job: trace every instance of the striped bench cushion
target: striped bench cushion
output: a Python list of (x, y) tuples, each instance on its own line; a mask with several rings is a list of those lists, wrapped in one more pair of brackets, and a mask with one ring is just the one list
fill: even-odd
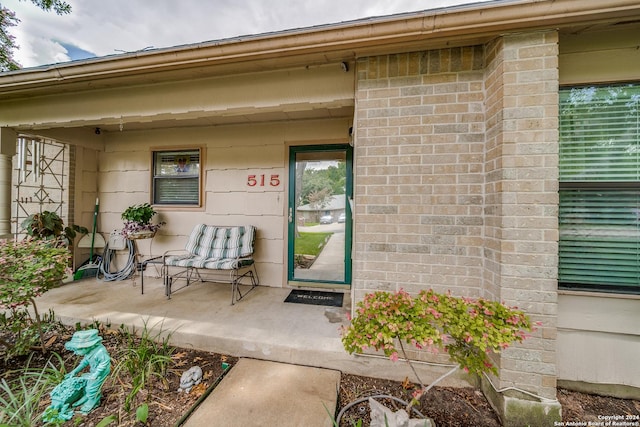
[(186, 257), (176, 257), (168, 257), (166, 260), (166, 264), (170, 266), (187, 267), (218, 270), (233, 270), (242, 267), (249, 266), (255, 262), (251, 259), (238, 259), (234, 258), (222, 259), (214, 259), (188, 256)]
[(255, 237), (255, 226), (220, 227), (198, 224), (194, 228), (185, 247), (189, 255), (183, 256), (170, 256), (165, 259), (165, 264), (170, 266), (189, 267), (220, 270), (231, 270), (254, 264), (252, 259), (241, 260), (237, 258), (247, 257), (253, 254)]

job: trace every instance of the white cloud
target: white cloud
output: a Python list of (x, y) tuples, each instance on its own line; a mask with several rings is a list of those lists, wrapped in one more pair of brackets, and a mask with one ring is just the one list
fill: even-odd
[(42, 37), (27, 35), (26, 40), (31, 48), (31, 50), (26, 52), (30, 57), (25, 57), (20, 61), (23, 65), (29, 63), (42, 64), (56, 62), (63, 62), (71, 60), (66, 49), (59, 43), (49, 39)]
[(19, 45), (15, 58), (25, 67), (68, 61), (70, 57), (62, 44), (74, 46), (100, 56), (115, 54), (124, 51), (136, 51), (151, 46), (159, 48), (275, 31), (335, 23), (374, 16), (378, 16), (429, 9), (470, 2), (469, 0), (319, 0), (312, 2), (285, 0), (217, 0), (213, 1), (191, 0), (156, 0), (152, 2), (145, 0), (66, 0), (72, 5), (72, 13), (62, 16), (41, 11), (29, 1), (5, 0), (2, 5), (15, 11), (22, 23), (12, 29)]

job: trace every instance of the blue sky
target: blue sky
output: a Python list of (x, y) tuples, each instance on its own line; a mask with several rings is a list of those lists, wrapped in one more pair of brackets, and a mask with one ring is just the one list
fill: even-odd
[(96, 56), (96, 54), (82, 49), (74, 45), (59, 41), (53, 41), (59, 43), (67, 52), (68, 57), (69, 56), (70, 60), (78, 60), (90, 58)]
[(318, 0), (311, 2), (296, 0), (165, 0), (66, 0), (72, 7), (71, 14), (62, 16), (41, 11), (28, 0), (2, 0), (3, 6), (15, 11), (21, 22), (10, 30), (20, 47), (13, 57), (25, 68), (97, 56), (109, 55), (140, 50), (151, 47), (161, 48), (212, 40), (334, 23), (369, 17), (416, 11), (469, 3), (477, 3), (483, 0)]

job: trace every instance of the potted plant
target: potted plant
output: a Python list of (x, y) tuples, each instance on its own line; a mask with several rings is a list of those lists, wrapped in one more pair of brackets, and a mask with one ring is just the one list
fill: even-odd
[(29, 215), (21, 224), (22, 228), (27, 235), (32, 238), (50, 241), (57, 245), (67, 247), (71, 245), (77, 233), (85, 234), (89, 233), (87, 228), (74, 225), (65, 227), (63, 220), (56, 212), (44, 211), (42, 212)]
[(148, 203), (129, 206), (122, 214), (121, 217), (124, 221), (124, 226), (122, 233), (126, 238), (133, 239), (150, 238), (154, 236), (158, 229), (165, 224), (164, 222), (156, 223), (151, 223), (151, 220), (156, 213), (152, 206)]

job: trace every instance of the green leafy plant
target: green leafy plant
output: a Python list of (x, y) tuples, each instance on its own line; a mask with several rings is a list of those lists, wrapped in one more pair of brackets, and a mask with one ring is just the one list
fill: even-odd
[(84, 234), (88, 234), (88, 229), (77, 225), (65, 226), (63, 221), (57, 213), (48, 211), (43, 212), (30, 215), (20, 224), (27, 235), (37, 239), (52, 240), (63, 246), (67, 246), (71, 244), (78, 233)]
[[(43, 322), (38, 311), (35, 298), (57, 285), (70, 271), (68, 267), (70, 259), (70, 252), (65, 248), (57, 247), (44, 240), (29, 239), (15, 242), (8, 240), (0, 240), (0, 309), (9, 310), (9, 314), (1, 319), (7, 329), (23, 331), (16, 335), (17, 339), (25, 339), (31, 334), (36, 334), (40, 344), (40, 349), (44, 352), (45, 348)], [(0, 341), (0, 345), (8, 347), (11, 352), (16, 350), (13, 345), (5, 341)], [(33, 318), (29, 312), (29, 308), (33, 308)], [(26, 347), (23, 343), (17, 347)]]
[[(144, 403), (136, 409), (136, 422), (146, 425), (147, 424), (148, 414), (149, 409), (148, 404)], [(119, 425), (119, 419), (117, 415), (112, 414), (105, 417), (98, 422), (95, 427), (106, 427), (112, 424), (116, 423), (116, 425)], [(73, 419), (78, 422), (78, 425), (83, 422), (83, 417)]]
[[(521, 342), (528, 337), (527, 332), (534, 330), (529, 317), (515, 307), (509, 307), (497, 301), (455, 297), (450, 294), (439, 294), (431, 290), (422, 291), (415, 297), (401, 290), (394, 293), (380, 291), (368, 294), (357, 305), (356, 313), (349, 326), (342, 328), (342, 342), (348, 353), (361, 353), (370, 348), (381, 351), (392, 360), (398, 361), (400, 352), (409, 364), (420, 383), (420, 388), (414, 391), (412, 402), (406, 404), (408, 409), (437, 383), (457, 370), (458, 366), (473, 374), (492, 373), (497, 374), (497, 370), (491, 362), (490, 354), (501, 352), (515, 342)], [(432, 352), (444, 350), (457, 366), (433, 382), (426, 388), (405, 353), (404, 343)], [(356, 400), (343, 408), (337, 418), (338, 422), (347, 408), (362, 401)]]
[(398, 360), (398, 350), (396, 344), (400, 345), (404, 342), (417, 348), (436, 351), (440, 348), (447, 352), (450, 358), (467, 372), (479, 374), (485, 372), (498, 373), (489, 358), (491, 352), (498, 353), (514, 342), (521, 342), (528, 336), (526, 332), (532, 330), (531, 322), (523, 312), (495, 301), (455, 297), (449, 294), (437, 294), (433, 290), (423, 291), (415, 298), (402, 290), (395, 293), (377, 292), (366, 295), (363, 301), (357, 304), (356, 315), (349, 326), (343, 329), (342, 342), (349, 353), (360, 353), (369, 348), (381, 350), (393, 360)]
[(6, 347), (5, 358), (29, 354), (33, 348), (42, 350), (41, 335), (45, 336), (48, 331), (57, 329), (62, 327), (61, 323), (55, 320), (55, 316), (51, 310), (49, 314), (45, 314), (40, 318), (39, 322), (32, 316), (29, 310), (23, 309), (15, 309), (4, 313), (0, 313), (0, 329), (10, 332), (11, 340), (5, 339), (0, 339), (0, 345)]
[(134, 330), (121, 326), (121, 332), (124, 338), (124, 348), (117, 356), (118, 361), (113, 372), (116, 377), (125, 372), (129, 374), (131, 379), (131, 389), (125, 399), (124, 410), (129, 411), (134, 400), (139, 391), (144, 389), (148, 382), (154, 379), (164, 381), (171, 360), (171, 356), (176, 349), (168, 344), (171, 334), (164, 333), (161, 327), (157, 332), (152, 333), (145, 322), (144, 327), (138, 338)]
[(152, 224), (151, 221), (153, 217), (157, 213), (149, 203), (145, 203), (128, 207), (122, 214), (120, 218), (124, 220), (125, 225), (121, 233), (126, 236), (138, 232), (149, 232), (154, 233), (165, 223), (161, 222), (156, 224)]
[(96, 426), (97, 427), (105, 427), (113, 423), (118, 421), (118, 419), (116, 415), (109, 415), (100, 421)]
[(93, 319), (90, 323), (83, 324), (80, 322), (75, 322), (75, 330), (77, 331), (90, 329), (94, 329), (98, 330), (102, 332), (107, 331), (111, 328), (111, 323), (107, 318), (107, 322), (103, 322), (97, 319)]
[[(39, 403), (61, 380), (66, 372), (63, 359), (58, 355), (54, 355), (58, 359), (55, 365), (51, 357), (43, 369), (36, 369), (30, 368), (29, 364), (21, 371), (19, 376), (15, 375), (16, 379), (8, 381), (4, 378), (0, 379), (0, 425), (4, 426), (29, 427), (37, 424), (41, 416), (41, 411)], [(14, 374), (9, 372), (3, 375)]]
[(149, 407), (147, 403), (145, 403), (141, 405), (136, 409), (136, 421), (146, 424), (148, 419)]
[(4, 408), (0, 413), (0, 425), (29, 427), (34, 424), (39, 419), (38, 403), (42, 397), (46, 394), (46, 389), (39, 383), (30, 386), (24, 378), (18, 378), (15, 382), (9, 383), (4, 379), (0, 380), (0, 405)]
[(134, 205), (129, 207), (122, 213), (121, 218), (126, 221), (136, 222), (142, 224), (149, 224), (152, 218), (156, 213), (153, 207), (148, 203)]

